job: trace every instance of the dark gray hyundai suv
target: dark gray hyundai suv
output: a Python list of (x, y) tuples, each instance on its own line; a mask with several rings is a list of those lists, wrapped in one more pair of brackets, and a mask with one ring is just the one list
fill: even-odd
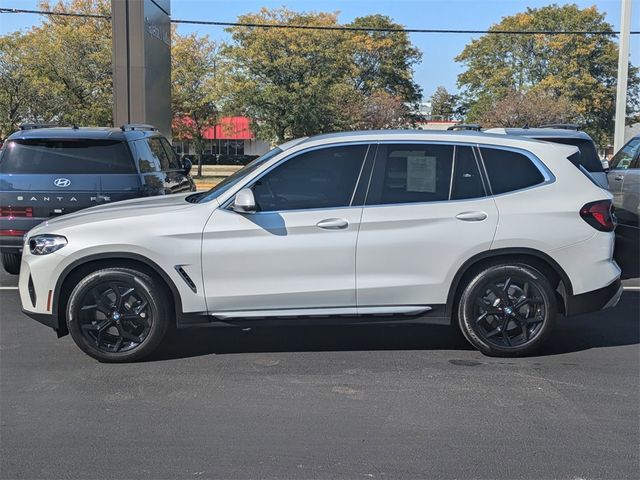
[(19, 274), (21, 252), (24, 234), (33, 227), (49, 218), (96, 205), (139, 197), (195, 191), (195, 185), (189, 174), (192, 165), (188, 160), (182, 164), (173, 151), (167, 139), (152, 126), (132, 124), (116, 128), (92, 128), (62, 127), (40, 128), (36, 125), (26, 126), (8, 137), (0, 150), (0, 253), (3, 267), (10, 274)]

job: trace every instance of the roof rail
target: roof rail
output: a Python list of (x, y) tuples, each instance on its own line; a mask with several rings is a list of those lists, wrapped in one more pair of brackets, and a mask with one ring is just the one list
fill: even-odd
[(53, 123), (26, 123), (19, 126), (20, 130), (27, 130), (45, 128), (53, 128), (58, 126), (57, 124)]
[(574, 124), (556, 123), (558, 124), (548, 124), (540, 125), (539, 129), (540, 128), (551, 128), (560, 129), (571, 130), (580, 131), (581, 129), (580, 125)]
[(134, 131), (134, 130), (147, 131), (158, 131), (158, 130), (155, 126), (148, 124), (134, 123), (130, 123), (132, 124), (124, 124), (119, 128), (123, 131), (129, 130)]
[(480, 132), (481, 130), (481, 125), (477, 124), (456, 124), (458, 125), (454, 125), (447, 128), (448, 131), (465, 130), (476, 131)]

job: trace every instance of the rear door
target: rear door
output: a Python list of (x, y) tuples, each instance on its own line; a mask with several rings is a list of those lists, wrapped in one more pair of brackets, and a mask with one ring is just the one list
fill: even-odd
[(18, 139), (8, 141), (3, 147), (0, 159), (0, 206), (8, 211), (25, 212), (2, 219), (3, 224), (11, 223), (13, 229), (27, 230), (47, 218), (72, 212), (100, 204), (139, 197), (140, 181), (127, 144), (121, 141), (105, 139), (83, 139), (61, 138), (57, 139)]
[(372, 307), (409, 306), (434, 307), (445, 303), (452, 277), (462, 263), (475, 254), (489, 249), (496, 229), (498, 214), (494, 200), (488, 197), (474, 149), (471, 145), (459, 145), (432, 143), (381, 143), (378, 148), (369, 190), (363, 212), (357, 246), (356, 265), (358, 310), (366, 311)]

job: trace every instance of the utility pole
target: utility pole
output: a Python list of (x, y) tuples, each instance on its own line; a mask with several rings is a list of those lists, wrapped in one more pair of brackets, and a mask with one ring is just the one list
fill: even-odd
[(626, 105), (628, 73), (630, 34), (631, 12), (631, 8), (632, 0), (621, 0), (621, 16), (619, 46), (619, 53), (618, 70), (616, 104), (615, 121), (614, 146), (614, 152), (617, 152), (624, 144), (624, 133), (626, 114)]

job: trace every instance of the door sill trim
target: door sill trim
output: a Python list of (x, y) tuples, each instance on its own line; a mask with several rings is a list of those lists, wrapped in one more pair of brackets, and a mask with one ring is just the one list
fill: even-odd
[(235, 311), (214, 311), (209, 313), (210, 316), (220, 319), (243, 318), (272, 318), (295, 317), (319, 317), (342, 316), (354, 316), (371, 315), (378, 316), (401, 315), (419, 315), (432, 310), (432, 307), (427, 305), (390, 305), (387, 306), (338, 307), (320, 308), (282, 309), (251, 310)]

